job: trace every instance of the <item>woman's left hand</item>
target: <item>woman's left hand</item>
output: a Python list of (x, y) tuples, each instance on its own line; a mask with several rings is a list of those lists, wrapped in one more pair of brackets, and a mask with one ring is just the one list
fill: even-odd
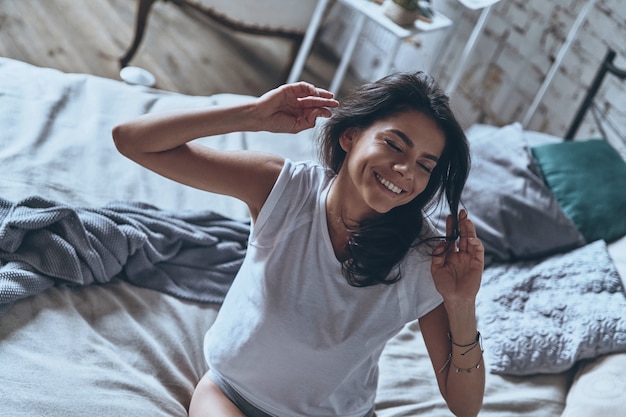
[[(459, 227), (460, 237), (458, 242), (443, 242), (436, 248), (431, 264), (431, 270), (436, 288), (445, 301), (461, 301), (474, 300), (479, 289), (484, 265), (484, 248), (481, 242), (477, 237), (475, 227), (469, 219), (466, 210), (461, 210), (459, 217)], [(446, 229), (447, 235), (452, 235), (452, 223), (451, 216), (447, 216)]]

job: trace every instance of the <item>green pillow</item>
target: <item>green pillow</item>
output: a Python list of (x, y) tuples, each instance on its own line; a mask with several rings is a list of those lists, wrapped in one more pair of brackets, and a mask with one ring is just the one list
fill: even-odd
[(548, 186), (566, 214), (570, 217), (588, 243), (601, 239), (610, 242), (626, 235), (626, 163), (614, 148), (604, 140), (593, 139), (585, 141), (564, 142), (539, 146), (532, 148), (533, 154)]

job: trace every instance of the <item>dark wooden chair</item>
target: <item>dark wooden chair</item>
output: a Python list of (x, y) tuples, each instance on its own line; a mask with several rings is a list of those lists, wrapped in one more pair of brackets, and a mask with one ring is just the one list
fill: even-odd
[[(180, 7), (188, 8), (203, 14), (218, 23), (234, 30), (256, 35), (279, 37), (293, 40), (292, 61), (295, 57), (303, 38), (316, 5), (317, 0), (206, 0), (162, 0), (170, 1)], [(119, 61), (121, 67), (127, 66), (134, 56), (140, 46), (147, 24), (152, 6), (157, 0), (137, 0), (137, 4), (134, 37), (130, 46)]]

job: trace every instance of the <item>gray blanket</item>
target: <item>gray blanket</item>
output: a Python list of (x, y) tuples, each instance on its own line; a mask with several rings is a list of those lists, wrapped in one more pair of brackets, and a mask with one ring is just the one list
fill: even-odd
[(31, 197), (15, 203), (0, 198), (0, 314), (4, 313), (16, 300), (37, 294), (57, 284), (86, 285), (106, 283), (117, 277), (136, 285), (157, 290), (188, 300), (209, 303), (221, 302), (242, 262), (246, 249), (249, 227), (246, 223), (229, 219), (210, 211), (200, 212), (168, 212), (146, 204), (126, 202), (113, 202), (101, 208), (82, 208), (69, 206), (37, 197)]

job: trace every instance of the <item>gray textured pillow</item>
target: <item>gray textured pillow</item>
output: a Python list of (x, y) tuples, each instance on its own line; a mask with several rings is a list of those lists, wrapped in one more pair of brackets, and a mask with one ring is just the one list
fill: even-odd
[(609, 255), (604, 241), (598, 241), (564, 254), (555, 255), (544, 260), (495, 265), (485, 270), (482, 285), (477, 298), (477, 314), (483, 340), (486, 363), (492, 373), (512, 375), (524, 375), (542, 373), (557, 373), (567, 370), (577, 361), (615, 352), (626, 351), (626, 298), (620, 277)]
[[(572, 222), (565, 214), (545, 183), (524, 138), (521, 125), (516, 123), (478, 135), (469, 135), (472, 159), (472, 167), (468, 181), (462, 195), (463, 203), (477, 228), (477, 233), (485, 247), (487, 263), (533, 259), (579, 247), (585, 243), (584, 239)], [(441, 233), (445, 227), (445, 213), (440, 213), (433, 219)]]

